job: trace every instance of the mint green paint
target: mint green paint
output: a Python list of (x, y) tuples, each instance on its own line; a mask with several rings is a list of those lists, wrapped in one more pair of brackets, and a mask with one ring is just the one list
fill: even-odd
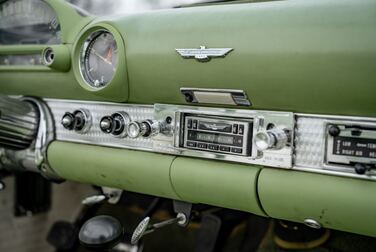
[(183, 200), (196, 203), (202, 203), (217, 206), (249, 212), (259, 215), (264, 215), (258, 203), (256, 188), (257, 182), (257, 178), (260, 168), (256, 166), (250, 166), (214, 161), (190, 158), (179, 157), (175, 159), (171, 168), (171, 179), (176, 192)]
[[(185, 103), (179, 91), (179, 87), (223, 88), (244, 89), (252, 101), (254, 109), (283, 110), (296, 112), (366, 116), (376, 116), (376, 100), (373, 96), (376, 92), (376, 19), (374, 13), (376, 2), (371, 0), (313, 0), (297, 1), (293, 0), (174, 9), (105, 18), (95, 20), (91, 17), (81, 17), (67, 4), (57, 0), (47, 1), (56, 9), (62, 27), (63, 41), (70, 44), (82, 40), (78, 34), (98, 24), (105, 24), (121, 34), (125, 48), (124, 64), (118, 70), (117, 79), (109, 88), (94, 92), (78, 86), (83, 80), (76, 74), (62, 75), (47, 71), (42, 74), (47, 76), (40, 79), (40, 72), (33, 73), (28, 69), (0, 71), (0, 94), (27, 94), (55, 98), (113, 101), (127, 101), (131, 103)], [(175, 48), (198, 48), (201, 44), (210, 47), (231, 47), (235, 49), (223, 59), (213, 59), (207, 63), (200, 63), (192, 59), (183, 59), (175, 52)], [(77, 58), (73, 57), (73, 67), (77, 73)], [(37, 66), (36, 70), (44, 70)]]
[(51, 166), (56, 173), (64, 179), (101, 186), (106, 186), (124, 189), (130, 191), (169, 198), (178, 199), (171, 185), (169, 172), (174, 156), (163, 155), (159, 154), (121, 149), (94, 146), (61, 142), (53, 142), (48, 149), (48, 159)]
[(302, 223), (305, 218), (312, 218), (316, 220), (326, 227), (376, 237), (376, 202), (375, 198), (376, 186), (375, 181), (371, 181), (308, 173), (288, 170), (263, 169), (259, 175), (258, 186), (258, 190), (261, 204), (266, 213), (273, 218), (289, 220)]
[(65, 45), (50, 45), (52, 46), (48, 46), (43, 50), (42, 55), (44, 55), (46, 51), (47, 50), (52, 49), (54, 56), (53, 62), (48, 66), (52, 69), (59, 71), (66, 72), (70, 69), (71, 64), (70, 52), (69, 48)]
[[(376, 2), (371, 0), (352, 1), (348, 0), (315, 0), (295, 1), (291, 0), (270, 2), (189, 8), (159, 11), (125, 17), (113, 18), (112, 22), (125, 36), (130, 87), (129, 102), (142, 103), (185, 103), (179, 91), (179, 87), (225, 88), (245, 89), (256, 109), (283, 110), (298, 112), (376, 116), (376, 84), (376, 19), (375, 14)], [(235, 49), (223, 59), (213, 59), (207, 63), (200, 63), (192, 59), (183, 59), (175, 52), (175, 48), (198, 48), (201, 44), (210, 47), (231, 47)]]

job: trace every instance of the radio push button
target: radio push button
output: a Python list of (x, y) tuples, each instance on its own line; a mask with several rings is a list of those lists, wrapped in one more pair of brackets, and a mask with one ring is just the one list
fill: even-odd
[(219, 149), (220, 151), (229, 152), (230, 152), (230, 147), (226, 146), (220, 146)]
[(238, 124), (234, 124), (233, 127), (233, 132), (232, 130), (233, 134), (238, 134)]
[(219, 149), (219, 146), (217, 145), (209, 144), (208, 149), (212, 150), (216, 150), (215, 151)]
[(241, 135), (245, 134), (244, 133), (244, 125), (239, 124), (241, 125), (239, 125), (238, 133)]
[(208, 145), (204, 143), (198, 143), (198, 148), (207, 149)]
[(186, 145), (189, 147), (196, 147), (197, 145), (197, 143), (195, 143), (197, 142), (187, 141)]
[(231, 148), (231, 152), (235, 153), (240, 154), (243, 152), (242, 148)]
[(197, 129), (198, 125), (198, 121), (197, 120), (193, 120), (193, 121), (192, 125), (193, 129)]

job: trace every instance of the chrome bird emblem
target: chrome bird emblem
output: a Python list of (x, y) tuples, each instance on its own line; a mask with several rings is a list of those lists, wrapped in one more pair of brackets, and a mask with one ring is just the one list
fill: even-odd
[(215, 57), (224, 57), (230, 52), (234, 49), (232, 48), (207, 48), (204, 46), (200, 46), (199, 50), (195, 48), (189, 49), (183, 48), (185, 49), (174, 49), (184, 58), (193, 58), (199, 61), (200, 62), (206, 62)]

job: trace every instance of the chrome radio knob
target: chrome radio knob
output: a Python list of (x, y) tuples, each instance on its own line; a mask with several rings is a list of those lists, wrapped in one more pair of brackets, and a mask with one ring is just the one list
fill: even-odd
[(255, 146), (259, 151), (263, 151), (269, 149), (282, 149), (288, 142), (290, 137), (288, 131), (284, 129), (275, 128), (270, 130), (258, 132), (255, 136), (255, 138), (254, 142)]
[(161, 131), (160, 130), (159, 122), (151, 120), (146, 120), (141, 122), (135, 121), (131, 122), (128, 126), (128, 136), (132, 138), (136, 138), (140, 136), (145, 137), (149, 137), (157, 134)]
[(62, 126), (66, 129), (71, 130), (74, 128), (75, 120), (75, 118), (73, 114), (69, 112), (66, 112), (63, 116), (61, 120), (61, 122)]
[(91, 125), (91, 119), (90, 115), (88, 111), (79, 109), (80, 110), (75, 110), (73, 113), (67, 112), (64, 114), (61, 120), (61, 123), (64, 128), (70, 130), (74, 130), (77, 132), (85, 133), (90, 127)]
[(127, 113), (123, 112), (115, 112), (110, 116), (106, 116), (101, 119), (99, 126), (101, 130), (105, 133), (111, 134), (117, 137), (123, 137), (127, 136), (127, 129), (130, 118)]

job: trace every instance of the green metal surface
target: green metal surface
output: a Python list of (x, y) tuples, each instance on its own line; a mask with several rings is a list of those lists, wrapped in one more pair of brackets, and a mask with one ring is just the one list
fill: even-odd
[[(129, 102), (146, 103), (184, 103), (183, 98), (179, 92), (179, 87), (225, 88), (245, 89), (256, 109), (283, 110), (298, 112), (376, 116), (376, 84), (376, 18), (375, 14), (376, 2), (367, 0), (356, 1), (342, 0), (314, 0), (296, 1), (284, 1), (191, 8), (153, 12), (146, 14), (114, 19), (114, 23), (122, 33), (126, 34), (128, 73), (129, 71), (130, 93)], [(175, 48), (197, 48), (202, 45), (209, 47), (230, 47), (235, 49), (223, 59), (213, 59), (207, 63), (200, 63), (192, 59), (183, 59), (175, 52)]]
[(58, 175), (65, 179), (74, 181), (102, 186), (107, 186), (152, 195), (176, 199), (178, 198), (171, 185), (169, 172), (174, 156), (163, 155), (146, 152), (101, 147), (63, 142), (54, 142), (49, 146), (48, 153), (48, 159), (51, 165)]
[(46, 50), (50, 50), (52, 49), (54, 56), (53, 61), (48, 67), (55, 70), (59, 71), (66, 72), (70, 69), (71, 65), (70, 51), (68, 46), (64, 45), (50, 45), (52, 46), (48, 46), (43, 50), (42, 55), (44, 55), (46, 51)]
[[(296, 112), (366, 116), (376, 116), (374, 93), (376, 93), (376, 33), (375, 0), (308, 0), (302, 1), (291, 0), (256, 3), (174, 9), (96, 19), (89, 26), (94, 26), (98, 23), (107, 23), (122, 35), (125, 46), (124, 65), (119, 70), (119, 86), (93, 93), (79, 86), (80, 75), (61, 75), (55, 72), (46, 72), (41, 80), (39, 72), (21, 71), (19, 75), (6, 71), (0, 71), (0, 94), (22, 94), (58, 98), (113, 101), (127, 101), (133, 103), (185, 103), (179, 91), (179, 87), (225, 88), (244, 89), (254, 105), (253, 109), (284, 110)], [(70, 44), (77, 41), (78, 35), (93, 18), (81, 16), (68, 5), (56, 0), (47, 1), (57, 10), (62, 27), (63, 41)], [(213, 59), (205, 64), (191, 59), (183, 59), (176, 53), (175, 48), (197, 48), (202, 45), (209, 47), (233, 47), (233, 51), (223, 59)], [(73, 65), (77, 63), (77, 59), (73, 57)], [(129, 81), (129, 94), (126, 86)], [(119, 91), (121, 84), (123, 89)]]
[(288, 170), (267, 169), (263, 169), (259, 175), (258, 186), (259, 195), (262, 207), (268, 215), (274, 218), (302, 222), (306, 218), (313, 218), (325, 227), (376, 237), (376, 202), (375, 198), (376, 184), (374, 181), (368, 181), (332, 176), (315, 174)]
[(257, 182), (257, 178), (260, 168), (256, 166), (250, 166), (198, 159), (179, 157), (175, 159), (171, 168), (171, 179), (176, 192), (182, 200), (197, 203), (201, 203), (228, 208), (249, 212), (259, 215), (264, 215), (258, 203), (258, 198), (256, 190)]

